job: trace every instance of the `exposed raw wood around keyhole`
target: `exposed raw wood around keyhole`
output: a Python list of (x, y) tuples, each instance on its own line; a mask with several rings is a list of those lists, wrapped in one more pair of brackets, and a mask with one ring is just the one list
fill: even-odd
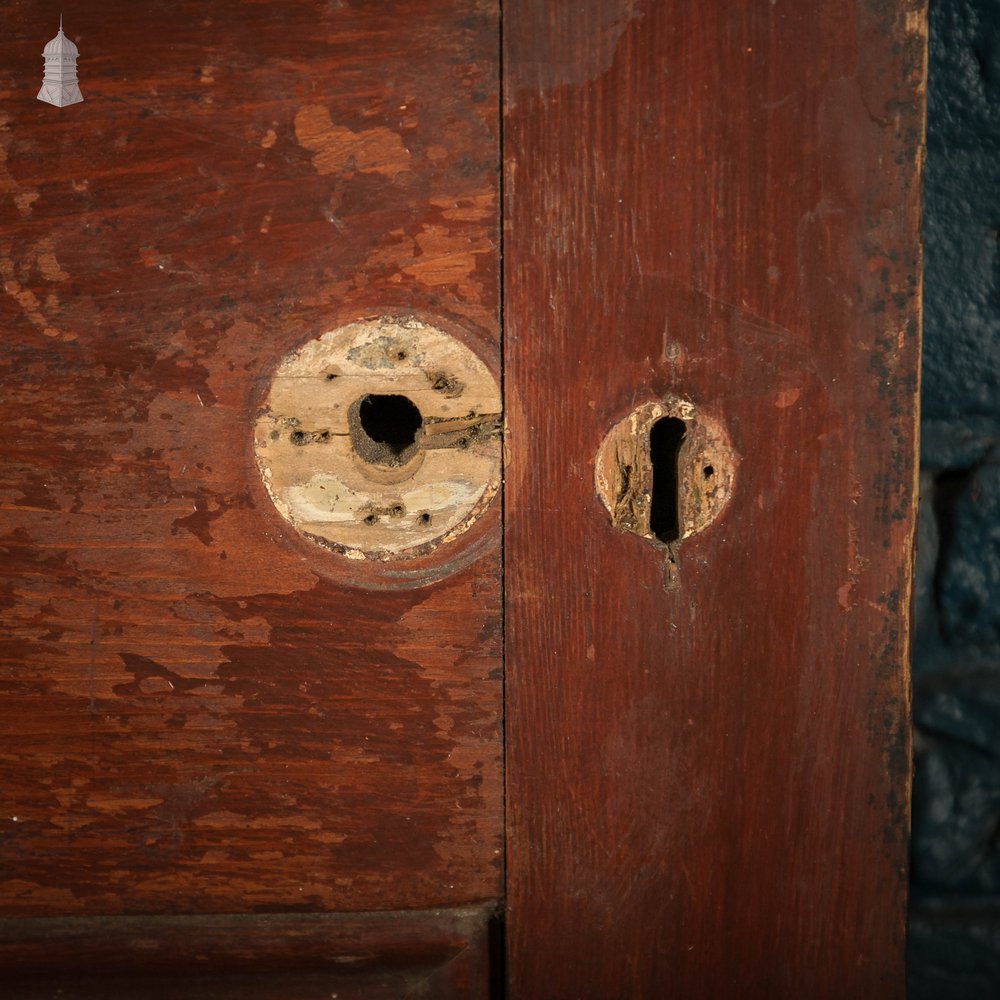
[(610, 515), (612, 525), (668, 548), (668, 556), (678, 542), (704, 529), (721, 514), (732, 494), (738, 459), (721, 424), (685, 400), (671, 398), (643, 404), (614, 426), (601, 444), (595, 462), (595, 488)]

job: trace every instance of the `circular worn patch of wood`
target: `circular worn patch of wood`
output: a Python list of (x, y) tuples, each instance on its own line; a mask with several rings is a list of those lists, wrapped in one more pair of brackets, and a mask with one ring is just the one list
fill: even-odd
[(499, 489), (501, 473), (501, 397), (497, 381), (480, 357), (455, 337), (419, 319), (384, 317), (351, 323), (328, 332), (287, 356), (274, 373), (268, 396), (256, 423), (254, 445), (257, 464), (267, 491), (278, 512), (303, 535), (351, 559), (389, 561), (424, 555), (462, 535), (486, 509)]
[(650, 442), (652, 429), (662, 418), (674, 418), (684, 424), (684, 432), (676, 454), (675, 495), (678, 542), (703, 530), (720, 515), (731, 497), (735, 481), (738, 458), (722, 425), (710, 416), (700, 411), (689, 401), (672, 396), (642, 404), (611, 428), (600, 446), (595, 461), (595, 487), (615, 527), (638, 535), (658, 545), (663, 544), (651, 528), (654, 471)]

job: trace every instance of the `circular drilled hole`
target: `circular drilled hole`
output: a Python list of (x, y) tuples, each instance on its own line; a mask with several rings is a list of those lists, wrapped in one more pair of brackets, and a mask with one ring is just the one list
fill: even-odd
[(395, 394), (370, 394), (361, 398), (353, 407), (350, 421), (352, 441), (358, 454), (369, 463), (383, 465), (401, 465), (411, 457), (416, 446), (417, 435), (423, 424), (422, 415), (414, 403), (406, 396)]
[(714, 467), (711, 465), (706, 465), (703, 469), (703, 474), (706, 479), (711, 478), (714, 474)]
[(422, 417), (419, 410), (405, 395), (377, 395), (371, 394), (362, 399), (359, 408), (359, 417), (362, 428), (373, 441), (385, 444), (398, 454), (415, 442), (416, 433), (422, 425)]

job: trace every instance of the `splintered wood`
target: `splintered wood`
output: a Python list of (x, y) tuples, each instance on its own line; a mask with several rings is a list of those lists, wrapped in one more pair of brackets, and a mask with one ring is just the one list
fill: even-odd
[(612, 525), (658, 543), (650, 524), (654, 474), (649, 435), (657, 422), (668, 416), (684, 422), (685, 431), (676, 456), (678, 540), (682, 540), (702, 530), (721, 514), (732, 494), (738, 459), (721, 424), (699, 411), (689, 401), (669, 398), (643, 404), (614, 426), (602, 442), (595, 461), (595, 489), (610, 514)]

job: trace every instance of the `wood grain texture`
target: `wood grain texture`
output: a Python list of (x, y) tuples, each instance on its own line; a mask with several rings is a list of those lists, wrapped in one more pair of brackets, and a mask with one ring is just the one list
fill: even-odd
[(19, 1000), (58, 997), (68, 1000), (119, 1000), (123, 997), (148, 997), (154, 1000), (241, 1000), (249, 996), (263, 1000), (330, 1000), (397, 1000), (407, 998), (486, 1000), (489, 993), (490, 910), (466, 909), (394, 913), (251, 915), (238, 916), (0, 919), (0, 988)]
[[(504, 5), (506, 384), (510, 459), (506, 478), (509, 976), (513, 997), (901, 997), (909, 752), (907, 649), (919, 332), (918, 218), (925, 40), (923, 6), (914, 0), (788, 0), (754, 3), (618, 0), (541, 4), (514, 0)], [(740, 460), (731, 501), (719, 520), (679, 546), (676, 588), (664, 588), (664, 552), (646, 539), (614, 530), (594, 490), (593, 457), (608, 430), (638, 405), (671, 395), (689, 399), (727, 429)]]
[(344, 322), (385, 313), (420, 316), (469, 331), (499, 372), (497, 11), (494, 2), (136, 2), (66, 10), (65, 31), (79, 45), (82, 104), (60, 109), (36, 101), (44, 45), (57, 28), (50, 4), (6, 3), (0, 51), (0, 370), (3, 378), (0, 507), (3, 564), (0, 759), (0, 913), (11, 915), (367, 910), (455, 905), (499, 897), (501, 887), (499, 510), (480, 520), (482, 547), (436, 584), (374, 591), (344, 584), (330, 554), (295, 536), (266, 499), (253, 458), (253, 426), (271, 373), (288, 351)]

